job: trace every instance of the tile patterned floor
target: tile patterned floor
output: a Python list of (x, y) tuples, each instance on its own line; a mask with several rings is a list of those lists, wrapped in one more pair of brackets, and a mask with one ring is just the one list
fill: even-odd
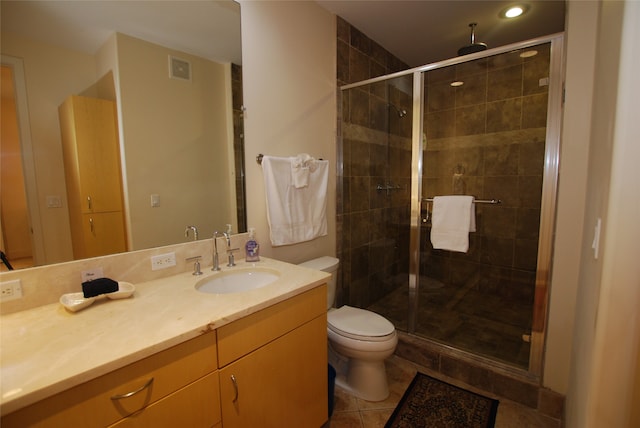
[(506, 398), (493, 396), (485, 392), (451, 379), (446, 378), (427, 369), (414, 364), (397, 356), (393, 356), (386, 361), (390, 392), (390, 396), (382, 402), (368, 402), (357, 398), (336, 386), (334, 402), (334, 411), (329, 424), (330, 428), (374, 428), (383, 427), (401, 398), (412, 379), (418, 371), (472, 391), (500, 400), (495, 428), (561, 428), (561, 422), (540, 414), (536, 411), (525, 406), (510, 401)]

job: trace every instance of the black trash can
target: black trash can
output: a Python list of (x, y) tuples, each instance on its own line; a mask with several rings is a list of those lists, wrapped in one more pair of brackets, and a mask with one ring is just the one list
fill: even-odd
[(334, 394), (335, 386), (336, 370), (329, 363), (328, 368), (328, 411), (329, 419), (332, 415), (334, 404)]

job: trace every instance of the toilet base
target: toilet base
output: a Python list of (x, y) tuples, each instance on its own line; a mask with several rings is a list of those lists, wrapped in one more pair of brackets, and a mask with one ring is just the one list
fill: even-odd
[(345, 357), (339, 354), (329, 346), (329, 361), (336, 370), (337, 374), (335, 382), (337, 386), (345, 390), (351, 394), (366, 401), (376, 402), (385, 400), (389, 395), (389, 391), (385, 365), (384, 360), (380, 361), (366, 361)]

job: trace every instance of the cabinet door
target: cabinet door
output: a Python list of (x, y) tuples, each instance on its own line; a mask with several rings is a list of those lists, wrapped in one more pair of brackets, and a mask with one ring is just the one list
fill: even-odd
[(319, 427), (328, 420), (327, 333), (326, 314), (305, 323), (300, 327), (269, 343), (220, 370), (220, 380), (222, 419), (224, 428), (239, 427)]
[(121, 212), (108, 212), (104, 213), (82, 214), (83, 243), (78, 243), (74, 242), (74, 258), (80, 258), (95, 257), (103, 255), (118, 253), (126, 251), (125, 235), (123, 213)]
[(120, 158), (120, 153), (116, 115), (115, 103), (111, 101), (86, 97), (72, 96), (72, 115), (74, 126), (74, 136), (73, 140), (77, 157), (76, 162), (79, 185), (79, 194), (81, 210), (85, 213), (89, 212), (122, 211), (122, 192)]

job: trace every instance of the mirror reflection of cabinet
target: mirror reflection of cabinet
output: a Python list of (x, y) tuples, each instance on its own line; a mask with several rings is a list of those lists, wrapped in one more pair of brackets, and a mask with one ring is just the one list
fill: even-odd
[(59, 112), (68, 203), (74, 258), (86, 258), (126, 251), (126, 239), (117, 120), (115, 103), (107, 100), (78, 96), (70, 96), (59, 108)]

